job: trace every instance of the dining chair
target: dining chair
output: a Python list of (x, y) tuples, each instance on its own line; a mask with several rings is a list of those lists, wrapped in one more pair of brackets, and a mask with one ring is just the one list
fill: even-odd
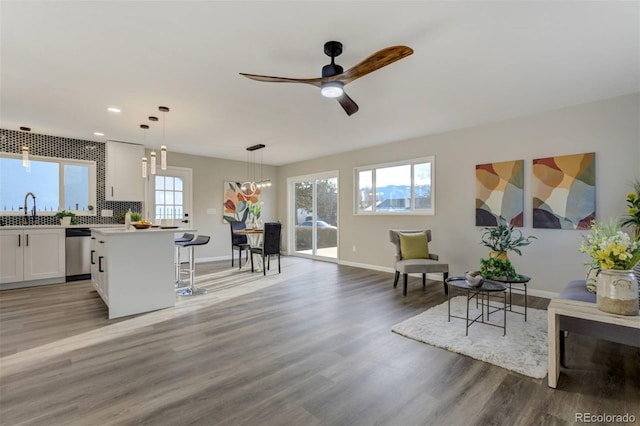
[(246, 252), (245, 256), (247, 262), (249, 257), (250, 247), (246, 235), (240, 235), (235, 233), (235, 231), (240, 230), (246, 229), (246, 224), (242, 221), (229, 221), (230, 227), (231, 236), (232, 258), (232, 268), (234, 265), (234, 250), (239, 250), (239, 259), (238, 257), (239, 268), (240, 270), (241, 266), (242, 252), (245, 251)]
[(266, 275), (266, 270), (270, 268), (270, 257), (277, 254), (278, 260), (278, 273), (281, 273), (280, 255), (281, 243), (281, 224), (277, 222), (268, 222), (264, 224), (264, 229), (263, 242), (261, 247), (251, 247), (250, 250), (252, 254), (251, 258), (252, 272), (254, 271), (254, 265), (253, 254), (261, 255), (263, 268), (263, 275)]

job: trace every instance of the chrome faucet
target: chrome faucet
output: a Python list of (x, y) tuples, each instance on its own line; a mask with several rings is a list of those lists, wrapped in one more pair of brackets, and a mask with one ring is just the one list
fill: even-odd
[(35, 224), (36, 218), (36, 197), (32, 192), (28, 192), (25, 196), (24, 203), (24, 209), (25, 215), (24, 220), (24, 224), (28, 224), (29, 220), (28, 219), (28, 198), (30, 195), (33, 199), (33, 207), (31, 213), (33, 219), (33, 223)]

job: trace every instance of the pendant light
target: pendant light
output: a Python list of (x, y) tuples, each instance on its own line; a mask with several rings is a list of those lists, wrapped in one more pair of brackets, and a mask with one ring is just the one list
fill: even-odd
[(166, 163), (167, 157), (167, 149), (165, 145), (162, 145), (161, 148), (161, 168), (162, 170), (166, 170), (167, 168), (167, 161)]
[(248, 179), (246, 182), (242, 183), (240, 189), (242, 194), (248, 197), (254, 196), (258, 189), (272, 186), (271, 185), (271, 180), (262, 180), (262, 154), (261, 152), (260, 169), (260, 180), (256, 182), (257, 175), (256, 171), (257, 167), (255, 159), (255, 152), (266, 147), (264, 144), (256, 144), (245, 149), (249, 152), (247, 161), (248, 173)]
[[(25, 168), (28, 173), (30, 171), (29, 150), (28, 146), (26, 144), (22, 146), (22, 164)], [(30, 132), (32, 128), (22, 126), (20, 129), (21, 131)]]
[(161, 147), (161, 156), (160, 161), (162, 170), (166, 170), (167, 168), (167, 152), (165, 134), (165, 124), (166, 122), (165, 113), (170, 111), (169, 107), (163, 106), (159, 106), (159, 112), (160, 110), (163, 114), (163, 144)]
[[(142, 158), (142, 178), (147, 178), (147, 157), (145, 156), (143, 157)], [(146, 145), (146, 130), (149, 129), (149, 126), (145, 124), (141, 124), (139, 127), (143, 129), (143, 137), (144, 145)]]
[[(151, 161), (150, 162), (150, 171), (151, 175), (155, 175), (156, 173), (156, 153), (154, 149), (150, 154)], [(149, 116), (148, 119), (153, 122), (157, 122), (158, 118), (154, 116)]]
[(260, 151), (260, 180), (257, 184), (257, 187), (260, 188), (270, 187), (271, 185), (271, 181), (269, 180), (263, 180), (263, 173), (262, 175), (263, 167), (263, 151)]
[(156, 152), (154, 151), (153, 150), (150, 154), (151, 159), (150, 166), (150, 171), (151, 175), (155, 175), (156, 173)]
[(29, 149), (27, 146), (23, 146), (22, 149), (22, 165), (26, 168), (30, 167), (29, 166)]

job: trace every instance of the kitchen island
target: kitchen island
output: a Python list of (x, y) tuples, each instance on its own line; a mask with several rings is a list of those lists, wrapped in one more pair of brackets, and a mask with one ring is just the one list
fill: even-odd
[(91, 278), (92, 284), (108, 307), (110, 319), (171, 307), (175, 305), (174, 252), (174, 240), (176, 232), (195, 232), (190, 228), (168, 229), (155, 228), (126, 231), (123, 226), (118, 228), (91, 228)]

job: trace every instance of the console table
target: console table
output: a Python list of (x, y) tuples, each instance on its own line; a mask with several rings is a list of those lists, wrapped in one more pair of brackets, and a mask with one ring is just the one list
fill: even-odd
[(578, 318), (616, 326), (627, 327), (637, 330), (638, 338), (640, 342), (640, 316), (625, 316), (607, 313), (598, 309), (596, 304), (574, 300), (562, 299), (552, 299), (547, 308), (548, 316), (548, 386), (556, 389), (560, 371), (560, 316)]

